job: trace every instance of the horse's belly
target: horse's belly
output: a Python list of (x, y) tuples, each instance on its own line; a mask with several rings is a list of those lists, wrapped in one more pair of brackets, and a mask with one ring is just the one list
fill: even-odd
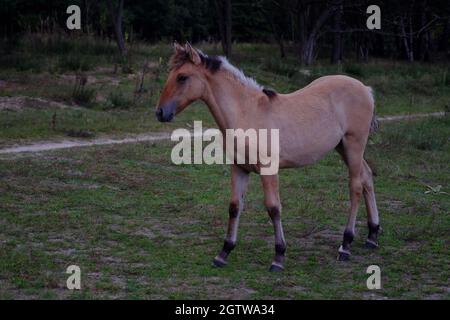
[(300, 167), (313, 164), (321, 159), (328, 153), (333, 149), (331, 148), (325, 151), (310, 153), (312, 152), (307, 153), (303, 153), (299, 152), (300, 153), (293, 154), (293, 156), (281, 157), (280, 160), (280, 168), (291, 168)]
[(298, 139), (291, 139), (286, 143), (280, 145), (280, 168), (286, 168), (303, 166), (312, 164), (321, 159), (338, 145), (343, 136), (343, 132), (341, 132), (340, 128), (336, 127), (337, 128), (327, 128), (330, 130), (323, 130), (320, 134), (309, 136), (298, 137)]

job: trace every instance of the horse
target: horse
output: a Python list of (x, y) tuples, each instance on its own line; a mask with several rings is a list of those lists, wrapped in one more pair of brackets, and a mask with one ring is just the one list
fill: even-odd
[[(158, 121), (169, 122), (189, 105), (198, 100), (203, 101), (208, 107), (220, 131), (239, 128), (246, 129), (250, 128), (279, 129), (279, 169), (302, 167), (317, 162), (333, 149), (337, 151), (348, 168), (349, 176), (350, 206), (347, 223), (344, 230), (342, 243), (338, 249), (338, 260), (343, 261), (349, 260), (351, 253), (351, 244), (354, 238), (356, 218), (361, 196), (364, 196), (368, 222), (368, 235), (365, 246), (371, 249), (377, 248), (380, 226), (375, 194), (372, 171), (364, 157), (364, 153), (369, 134), (377, 128), (374, 100), (371, 88), (353, 78), (342, 75), (332, 75), (319, 78), (300, 90), (285, 95), (260, 86), (254, 79), (246, 76), (223, 56), (209, 56), (187, 43), (183, 46), (175, 42), (174, 52), (169, 62), (170, 69), (155, 112)], [(223, 246), (220, 252), (213, 260), (213, 267), (223, 267), (227, 265), (227, 258), (236, 245), (238, 224), (243, 208), (250, 173), (260, 173), (261, 164), (241, 164), (231, 163), (231, 199), (229, 205), (229, 215), (228, 226)], [(275, 254), (269, 271), (284, 271), (286, 244), (281, 219), (281, 205), (279, 193), (279, 174), (260, 175), (264, 196), (264, 204), (274, 228), (275, 242)]]

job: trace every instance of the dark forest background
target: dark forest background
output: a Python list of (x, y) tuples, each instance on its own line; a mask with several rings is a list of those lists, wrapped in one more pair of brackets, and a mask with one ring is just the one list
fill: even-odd
[[(269, 42), (277, 45), (280, 57), (293, 54), (301, 64), (311, 64), (318, 58), (329, 58), (332, 63), (338, 63), (350, 59), (365, 62), (371, 57), (377, 57), (413, 61), (442, 61), (449, 58), (450, 20), (450, 8), (448, 0), (366, 1), (330, 0), (326, 1), (296, 0), (260, 0), (256, 1), (242, 0), (103, 0), (96, 1), (81, 0), (0, 0), (0, 35), (6, 43), (12, 43), (25, 33), (59, 33), (74, 37), (88, 35), (109, 39), (117, 43), (119, 53), (125, 57), (129, 46), (135, 41), (142, 40), (154, 43), (162, 41), (220, 42), (225, 56), (233, 55), (233, 44), (239, 42)], [(81, 31), (69, 31), (66, 27), (67, 7), (72, 4), (79, 5), (82, 12)], [(366, 10), (372, 3), (381, 7), (381, 30), (368, 30), (366, 26), (367, 15)]]

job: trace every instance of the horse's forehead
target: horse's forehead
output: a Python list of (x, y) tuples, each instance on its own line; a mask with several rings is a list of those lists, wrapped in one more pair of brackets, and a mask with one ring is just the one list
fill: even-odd
[(195, 72), (199, 72), (198, 68), (196, 68), (193, 64), (189, 62), (185, 62), (185, 63), (171, 70), (171, 73), (175, 75), (181, 73), (185, 73), (189, 72), (190, 73)]

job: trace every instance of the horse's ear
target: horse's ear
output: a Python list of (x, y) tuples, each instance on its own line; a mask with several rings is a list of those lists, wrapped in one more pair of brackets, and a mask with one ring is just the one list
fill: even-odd
[(197, 50), (191, 46), (189, 42), (186, 42), (185, 46), (185, 50), (188, 55), (191, 62), (195, 64), (195, 65), (199, 65), (201, 63), (201, 59), (199, 54)]
[(186, 51), (185, 50), (177, 41), (174, 41), (173, 46), (175, 53), (182, 52)]

